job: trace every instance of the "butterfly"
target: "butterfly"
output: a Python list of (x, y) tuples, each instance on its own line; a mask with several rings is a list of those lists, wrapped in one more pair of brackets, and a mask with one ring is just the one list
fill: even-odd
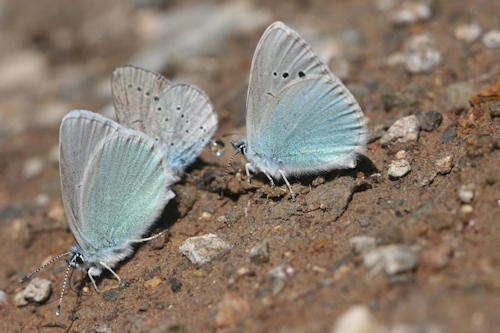
[(247, 136), (233, 142), (233, 146), (247, 158), (245, 168), (248, 181), (250, 184), (250, 172), (263, 172), (274, 186), (273, 178), (278, 179), (283, 178), (294, 201), (295, 197), (287, 177), (291, 175), (313, 174), (322, 171), (343, 168), (355, 168), (357, 156), (366, 146), (366, 127), (363, 113), (353, 96), (342, 83), (314, 53), (308, 43), (301, 38), (296, 32), (281, 22), (275, 22), (266, 29), (257, 46), (252, 60), (246, 104), (246, 122)]
[(175, 181), (174, 173), (165, 161), (162, 151), (154, 140), (140, 132), (125, 127), (98, 114), (83, 110), (72, 110), (62, 120), (59, 136), (60, 156), (60, 173), (63, 203), (68, 223), (77, 243), (70, 251), (57, 256), (25, 277), (23, 281), (62, 257), (69, 258), (56, 314), (59, 315), (69, 270), (73, 267), (86, 271), (95, 289), (98, 290), (94, 278), (100, 275), (104, 270), (108, 270), (120, 281), (120, 277), (112, 270), (115, 265), (133, 253), (133, 244), (149, 240), (155, 237), (141, 238), (159, 216), (166, 204), (175, 195), (169, 188)]
[(117, 121), (130, 128), (144, 132), (160, 144), (164, 153), (166, 161), (177, 174), (182, 174), (184, 169), (194, 161), (208, 143), (217, 129), (218, 119), (213, 107), (207, 95), (197, 87), (182, 83), (174, 84), (160, 74), (130, 65), (115, 69), (112, 76), (112, 92)]

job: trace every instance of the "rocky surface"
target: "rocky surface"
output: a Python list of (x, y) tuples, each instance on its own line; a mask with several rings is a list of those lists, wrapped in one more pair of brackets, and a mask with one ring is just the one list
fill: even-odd
[[(343, 328), (388, 332), (498, 332), (499, 276), (498, 226), (500, 182), (499, 96), (500, 90), (498, 56), (498, 1), (419, 1), (397, 0), (355, 1), (229, 1), (93, 0), (72, 2), (70, 7), (65, 0), (0, 1), (0, 251), (0, 325), (0, 331), (141, 332), (189, 331), (260, 331), (325, 332)], [(58, 128), (61, 117), (71, 108), (84, 108), (113, 115), (109, 83), (112, 69), (130, 62), (158, 70), (174, 81), (194, 83), (208, 93), (221, 120), (211, 153), (208, 147), (174, 189), (177, 197), (169, 203), (151, 234), (168, 229), (168, 235), (137, 247), (135, 254), (114, 268), (123, 280), (121, 285), (107, 272), (97, 279), (99, 295), (85, 277), (75, 270), (66, 291), (60, 316), (54, 315), (67, 264), (60, 260), (35, 276), (52, 282), (52, 292), (44, 302), (17, 307), (15, 297), (29, 285), (19, 285), (18, 280), (57, 253), (68, 251), (74, 244), (61, 203), (58, 164)], [(244, 160), (238, 155), (228, 176), (223, 177), (232, 148), (228, 134), (245, 134), (245, 100), (251, 57), (261, 33), (273, 20), (282, 20), (299, 31), (349, 88), (364, 111), (369, 131), (369, 145), (354, 168), (289, 179), (298, 198), (294, 203), (282, 181), (272, 188), (264, 175), (256, 175), (249, 186), (244, 176)], [(183, 241), (208, 234), (216, 235), (232, 248), (204, 264), (178, 251)], [(407, 161), (412, 170), (399, 177), (387, 176), (392, 161)]]

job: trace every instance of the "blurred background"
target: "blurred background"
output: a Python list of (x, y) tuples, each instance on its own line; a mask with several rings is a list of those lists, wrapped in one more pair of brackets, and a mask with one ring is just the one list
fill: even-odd
[[(492, 238), (498, 245), (498, 202), (498, 139), (498, 76), (500, 69), (500, 2), (488, 0), (405, 0), (294, 0), (290, 1), (98, 0), (0, 0), (0, 318), (0, 328), (11, 332), (24, 326), (36, 329), (89, 331), (100, 326), (103, 332), (124, 330), (147, 331), (156, 327), (162, 332), (174, 326), (191, 332), (218, 329), (288, 331), (330, 331), (341, 314), (357, 303), (365, 306), (353, 322), (366, 322), (371, 332), (375, 328), (395, 332), (493, 331), (500, 327), (498, 312), (500, 307), (498, 253)], [(304, 261), (295, 262), (296, 272), (310, 272), (294, 280), (290, 293), (262, 297), (255, 290), (231, 303), (239, 310), (214, 323), (213, 317), (224, 308), (218, 293), (226, 290), (226, 276), (241, 266), (237, 263), (217, 265), (222, 274), (202, 272), (199, 279), (196, 268), (188, 268), (181, 294), (152, 293), (175, 304), (190, 300), (188, 305), (171, 308), (135, 298), (124, 291), (120, 309), (109, 310), (104, 318), (88, 307), (100, 295), (91, 295), (78, 309), (74, 292), (67, 299), (74, 317), (54, 318), (56, 296), (51, 298), (48, 305), (17, 308), (13, 301), (17, 278), (49, 256), (66, 250), (71, 244), (60, 199), (58, 167), (58, 127), (63, 116), (71, 109), (87, 109), (113, 117), (110, 83), (113, 68), (131, 63), (161, 73), (173, 81), (193, 83), (208, 93), (221, 120), (216, 138), (226, 133), (245, 133), (245, 102), (251, 58), (261, 34), (270, 23), (279, 19), (300, 33), (352, 92), (366, 114), (370, 132), (369, 158), (385, 178), (361, 199), (363, 204), (338, 221), (342, 229), (317, 229), (313, 235), (334, 234), (341, 238), (335, 245), (329, 240), (333, 252), (314, 257), (322, 248), (304, 252)], [(419, 246), (418, 255), (430, 251), (409, 277), (360, 286), (355, 282), (366, 278), (364, 271), (355, 270), (362, 257), (342, 264), (350, 250), (349, 239), (357, 234), (384, 230), (387, 221), (401, 229), (393, 242)], [(180, 202), (178, 227), (173, 229), (172, 244), (205, 229), (219, 230), (217, 216), (192, 230), (181, 221), (197, 220), (218, 197), (212, 192), (182, 212), (185, 202)], [(381, 148), (380, 139), (397, 119), (433, 111), (430, 120), (419, 118), (422, 130), (420, 141)], [(417, 210), (415, 199), (437, 203), (425, 216), (433, 221), (453, 220), (442, 228), (402, 225), (398, 213), (408, 217)], [(456, 165), (451, 175), (433, 188), (420, 185), (430, 179), (429, 162), (443, 157), (451, 151)], [(387, 181), (388, 163), (400, 149), (407, 151), (414, 170), (402, 183)], [(469, 210), (454, 198), (461, 184), (473, 182), (485, 201), (477, 199)], [(208, 166), (222, 171), (228, 157), (218, 158), (206, 152), (201, 157), (206, 164), (195, 166), (192, 174), (202, 176)], [(387, 216), (379, 218), (380, 226), (348, 226), (377, 209), (387, 209)], [(212, 279), (214, 288), (193, 300), (191, 291), (204, 279)], [(380, 205), (382, 196), (393, 194), (405, 202), (401, 207)], [(62, 275), (58, 266), (52, 272), (55, 294), (59, 291)], [(275, 264), (288, 260), (281, 245), (275, 245)], [(470, 221), (473, 213), (478, 230), (463, 231), (462, 220)], [(170, 259), (183, 262), (174, 245), (165, 247)], [(244, 230), (223, 231), (234, 241), (246, 236)], [(162, 266), (164, 282), (173, 274), (171, 268)], [(245, 282), (249, 288), (260, 283), (259, 267), (255, 280)], [(431, 253), (441, 253), (444, 264), (434, 262)], [(435, 217), (434, 209), (446, 211), (446, 217)], [(337, 267), (345, 267), (347, 277), (338, 274)], [(154, 253), (146, 251), (141, 265)], [(312, 234), (298, 236), (308, 243)], [(240, 202), (235, 198), (223, 211)], [(318, 260), (315, 270), (306, 264)], [(115, 306), (108, 302), (102, 305), (105, 310)], [(195, 187), (188, 181), (180, 186)], [(476, 104), (468, 101), (475, 96)]]

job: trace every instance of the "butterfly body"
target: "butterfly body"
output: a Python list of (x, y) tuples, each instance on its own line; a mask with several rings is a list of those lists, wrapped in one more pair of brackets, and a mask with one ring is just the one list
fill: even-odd
[(357, 156), (366, 146), (366, 127), (363, 113), (353, 96), (341, 82), (313, 52), (307, 43), (294, 31), (280, 22), (276, 22), (265, 31), (257, 47), (253, 57), (247, 99), (247, 136), (233, 144), (247, 157), (246, 171), (262, 171), (270, 180), (283, 178), (294, 196), (286, 176), (309, 174), (334, 169), (355, 167)]

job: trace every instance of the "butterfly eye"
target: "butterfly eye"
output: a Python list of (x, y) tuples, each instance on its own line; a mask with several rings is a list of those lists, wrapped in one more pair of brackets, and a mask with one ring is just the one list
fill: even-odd
[(75, 260), (76, 264), (81, 265), (85, 264), (84, 263), (83, 258), (81, 254), (77, 254)]
[(273, 75), (276, 76), (278, 75), (277, 72), (273, 72)]
[(159, 97), (158, 96), (154, 96), (154, 101), (159, 101)]
[(142, 91), (142, 88), (141, 87), (137, 87), (137, 91)]
[(290, 75), (286, 72), (282, 74), (283, 79), (284, 78), (286, 78)]
[(177, 106), (176, 109), (179, 110), (182, 108), (179, 106)]
[(302, 71), (301, 70), (298, 74), (300, 78), (304, 77), (305, 75), (306, 74)]

